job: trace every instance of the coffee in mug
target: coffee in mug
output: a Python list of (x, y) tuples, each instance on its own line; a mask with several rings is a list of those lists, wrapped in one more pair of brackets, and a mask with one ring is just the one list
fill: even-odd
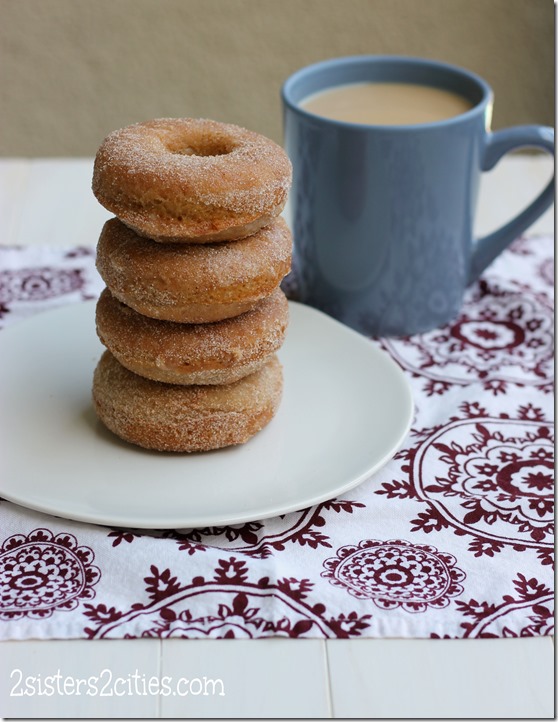
[(353, 83), (317, 92), (304, 99), (300, 104), (304, 110), (323, 117), (345, 122), (372, 125), (412, 125), (440, 121), (465, 113), (473, 107), (468, 99), (454, 92), (434, 87), (409, 83)]
[[(320, 62), (297, 71), (283, 84), (285, 147), (293, 165), (293, 184), (288, 202), (294, 241), (293, 261), (300, 300), (318, 308), (369, 336), (399, 336), (424, 332), (453, 321), (461, 307), (465, 290), (511, 241), (538, 218), (554, 200), (553, 180), (526, 209), (499, 229), (481, 238), (473, 238), (474, 217), (481, 173), (491, 169), (505, 153), (520, 147), (533, 147), (554, 154), (554, 129), (533, 125), (491, 131), (493, 92), (485, 80), (463, 68), (432, 60), (394, 56), (355, 56)], [(433, 95), (455, 103), (447, 116), (425, 119), (414, 114), (433, 104)], [(372, 102), (373, 111), (387, 114), (370, 118), (361, 114), (359, 97), (369, 92), (395, 95)], [(342, 118), (328, 117), (328, 109), (349, 95), (349, 114)]]

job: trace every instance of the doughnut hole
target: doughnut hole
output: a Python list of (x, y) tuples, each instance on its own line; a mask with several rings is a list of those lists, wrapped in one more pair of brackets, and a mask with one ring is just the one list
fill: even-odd
[(164, 145), (169, 152), (176, 155), (182, 155), (206, 157), (227, 155), (233, 151), (236, 145), (232, 139), (216, 135), (214, 136), (208, 136), (192, 137), (192, 134), (185, 137), (181, 134), (169, 137), (163, 140)]

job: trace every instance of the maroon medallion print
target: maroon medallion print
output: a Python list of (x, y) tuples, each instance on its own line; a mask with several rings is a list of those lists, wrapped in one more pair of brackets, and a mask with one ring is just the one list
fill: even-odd
[(540, 277), (547, 286), (552, 289), (554, 288), (555, 267), (553, 258), (548, 258), (543, 261), (539, 264), (538, 272)]
[[(553, 377), (553, 314), (551, 308), (541, 296), (502, 288), (482, 282), (478, 288), (475, 296), (455, 322), (439, 330), (403, 339), (387, 339), (381, 342), (402, 367), (426, 379), (425, 389), (428, 394), (443, 393), (453, 385), (463, 385), (480, 381), (488, 391), (499, 393), (504, 391), (507, 383), (545, 385)], [(493, 384), (496, 379), (500, 385)]]
[[(553, 590), (534, 577), (528, 578), (520, 572), (513, 581), (513, 588), (500, 599), (493, 597), (494, 601), (472, 599), (456, 601), (456, 606), (465, 619), (460, 625), (464, 633), (455, 635), (444, 635), (445, 639), (451, 637), (480, 638), (548, 636), (554, 635), (554, 618), (553, 613), (554, 599)], [(431, 638), (440, 638), (439, 634), (432, 634)]]
[(452, 555), (440, 552), (433, 546), (412, 544), (403, 540), (380, 541), (364, 540), (357, 546), (343, 546), (337, 552), (337, 557), (327, 559), (323, 566), (327, 569), (321, 576), (328, 578), (333, 585), (345, 588), (353, 596), (360, 599), (371, 599), (379, 607), (385, 609), (400, 608), (409, 613), (423, 612), (429, 607), (443, 608), (449, 604), (449, 599), (462, 593), (464, 588), (459, 583), (465, 578), (465, 574), (455, 566), (456, 560)]
[[(192, 555), (214, 549), (233, 551), (254, 558), (266, 558), (293, 545), (315, 549), (321, 546), (331, 548), (329, 537), (321, 531), (331, 519), (333, 514), (352, 514), (357, 510), (365, 507), (363, 503), (345, 499), (332, 499), (312, 507), (275, 518), (273, 530), (268, 529), (263, 522), (248, 522), (243, 524), (218, 527), (206, 527), (183, 532), (176, 530), (157, 532), (157, 535), (175, 540), (178, 545), (178, 549)], [(113, 538), (112, 546), (116, 547), (123, 542), (130, 543), (140, 535), (128, 529), (110, 531), (108, 537)]]
[(25, 616), (34, 619), (49, 617), (54, 611), (75, 609), (81, 600), (90, 600), (96, 595), (92, 587), (100, 580), (100, 570), (92, 564), (94, 553), (88, 546), (80, 546), (72, 534), (63, 533), (55, 535), (47, 529), (36, 529), (28, 535), (16, 535), (6, 538), (0, 550), (0, 620), (7, 620)]
[(333, 615), (326, 613), (326, 608), (322, 603), (309, 601), (315, 584), (308, 579), (280, 578), (273, 583), (269, 577), (251, 578), (247, 562), (230, 557), (219, 559), (209, 578), (197, 576), (189, 581), (181, 581), (167, 569), (161, 570), (152, 564), (149, 576), (144, 578), (146, 598), (123, 610), (103, 604), (85, 604), (85, 614), (91, 621), (91, 625), (84, 630), (89, 638), (135, 637), (228, 638), (252, 638), (274, 636), (292, 637), (317, 636), (347, 638), (360, 635), (369, 625), (370, 614), (359, 614), (355, 611)]
[(431, 503), (446, 522), (462, 532), (469, 532), (485, 540), (523, 545), (552, 547), (554, 497), (553, 450), (553, 438), (549, 426), (532, 421), (489, 418), (452, 422), (431, 436), (417, 451), (412, 469), (412, 480), (418, 497)]
[(0, 271), (0, 300), (5, 303), (16, 301), (33, 301), (44, 300), (71, 293), (82, 288), (85, 284), (82, 272), (78, 269), (56, 269), (48, 267), (17, 270)]

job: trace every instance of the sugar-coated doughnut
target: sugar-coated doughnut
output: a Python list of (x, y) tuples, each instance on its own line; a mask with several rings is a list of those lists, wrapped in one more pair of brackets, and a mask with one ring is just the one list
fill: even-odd
[(161, 242), (202, 243), (238, 239), (254, 233), (277, 217), (285, 205), (293, 171), (288, 157), (281, 147), (266, 137), (238, 126), (205, 119), (183, 119), (162, 118), (132, 125), (110, 133), (100, 146), (95, 159), (92, 189), (99, 202), (138, 233)]
[(158, 319), (188, 323), (207, 323), (233, 317), (250, 310), (259, 301), (272, 293), (291, 268), (292, 238), (284, 219), (280, 218), (248, 238), (235, 241), (205, 245), (156, 244), (138, 235), (117, 219), (107, 221), (102, 231), (97, 248), (97, 269), (111, 292), (121, 301), (141, 314)]
[(155, 380), (173, 384), (228, 384), (256, 371), (282, 346), (288, 322), (288, 302), (283, 292), (278, 289), (251, 310), (239, 316), (210, 324), (187, 324), (156, 320), (142, 315), (117, 300), (106, 288), (99, 298), (96, 311), (96, 325), (99, 338), (123, 366), (137, 374)]
[(105, 351), (94, 372), (93, 387), (93, 403), (98, 416), (108, 429), (126, 441), (149, 449), (184, 452), (205, 451), (246, 442), (269, 422), (278, 408), (282, 391), (282, 369), (277, 357), (273, 356), (260, 370), (234, 383), (226, 385), (179, 386), (146, 379), (124, 368), (109, 351)]

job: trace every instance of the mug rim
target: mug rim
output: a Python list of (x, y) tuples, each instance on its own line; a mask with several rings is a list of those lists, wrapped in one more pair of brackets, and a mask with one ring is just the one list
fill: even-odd
[[(492, 88), (483, 78), (463, 67), (442, 61), (432, 59), (401, 55), (363, 55), (341, 56), (316, 62), (298, 69), (285, 80), (281, 89), (281, 97), (285, 106), (302, 117), (337, 128), (365, 131), (372, 129), (393, 132), (419, 131), (439, 128), (463, 122), (483, 112), (493, 97)], [(306, 110), (299, 105), (300, 101), (296, 102), (291, 97), (293, 86), (304, 77), (331, 67), (375, 64), (390, 63), (428, 67), (453, 73), (467, 79), (477, 85), (482, 94), (480, 100), (469, 110), (452, 117), (426, 123), (415, 123), (395, 125), (385, 124), (361, 123), (332, 119)], [(338, 86), (330, 85), (322, 89), (327, 90)]]

